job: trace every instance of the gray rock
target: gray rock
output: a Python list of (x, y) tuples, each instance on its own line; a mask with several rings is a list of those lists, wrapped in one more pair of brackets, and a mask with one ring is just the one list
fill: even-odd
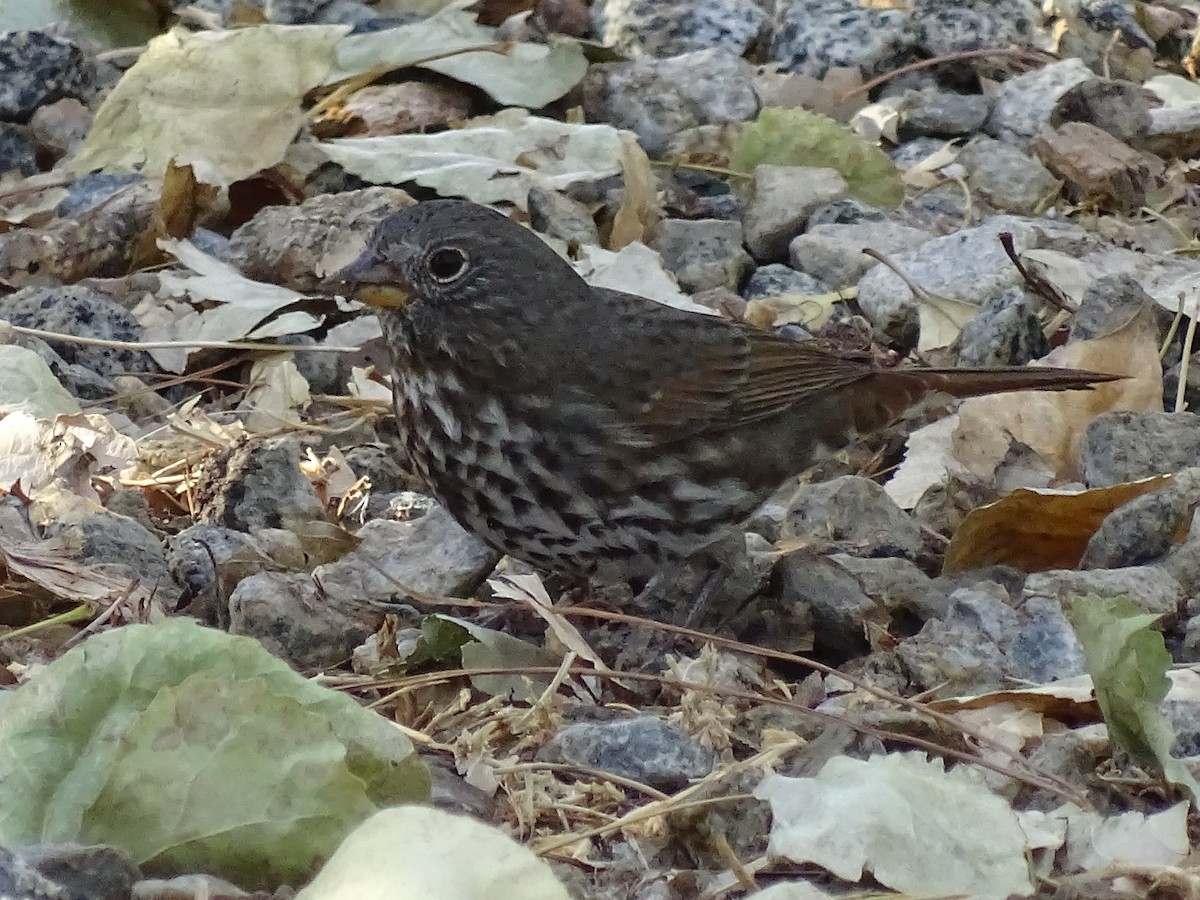
[(880, 600), (867, 594), (856, 577), (836, 562), (806, 549), (784, 555), (776, 564), (774, 578), (777, 584), (780, 603), (786, 608), (810, 610), (812, 622), (813, 653), (835, 665), (860, 655), (869, 649), (865, 627), (872, 622), (882, 630), (888, 623), (887, 611)]
[(314, 24), (344, 24), (353, 26), (356, 30), (373, 30), (377, 28), (391, 27), (403, 23), (384, 16), (360, 0), (331, 0), (317, 12), (316, 16), (310, 21)]
[(1072, 677), (1084, 673), (1082, 651), (1057, 599), (1029, 597), (1015, 607), (1009, 592), (996, 582), (982, 581), (954, 590), (942, 618), (929, 620), (918, 634), (901, 642), (896, 651), (910, 673), (915, 688), (927, 689), (941, 687), (948, 693), (975, 692), (996, 689), (1006, 680), (1014, 678), (1041, 683)]
[(667, 150), (674, 136), (687, 129), (703, 125), (745, 121), (756, 116), (759, 106), (753, 83), (754, 69), (736, 54), (721, 50), (703, 50), (663, 59), (643, 58), (627, 62), (591, 65), (582, 83), (584, 112), (587, 121), (601, 121), (634, 131), (647, 153), (655, 157)]
[(920, 525), (893, 502), (879, 484), (861, 476), (846, 475), (829, 481), (803, 485), (796, 492), (783, 529), (784, 536), (803, 539), (809, 547), (834, 549), (860, 556), (899, 556), (917, 560), (926, 550)]
[(1170, 751), (1173, 756), (1185, 758), (1200, 756), (1200, 705), (1192, 694), (1187, 692), (1178, 692), (1177, 696), (1165, 698), (1160, 707), (1174, 732), (1176, 737)]
[(600, 237), (596, 224), (588, 207), (558, 191), (534, 186), (528, 194), (528, 208), (531, 226), (535, 230), (551, 237), (566, 241), (577, 241), (582, 244), (600, 245)]
[(1191, 520), (1194, 508), (1200, 499), (1200, 469), (1190, 468), (1177, 474), (1172, 482), (1160, 490), (1135, 498), (1109, 514), (1089, 540), (1084, 556), (1080, 563), (1080, 569), (1110, 569), (1141, 565), (1164, 555), (1170, 550), (1175, 535)]
[(220, 525), (240, 531), (252, 533), (260, 529), (294, 527), (323, 518), (324, 509), (311, 482), (300, 470), (300, 446), (293, 438), (273, 438), (260, 442), (250, 442), (234, 448), (226, 458), (212, 460), (200, 489), (201, 503), (200, 519), (203, 523)]
[(218, 572), (237, 556), (253, 557), (257, 551), (253, 538), (246, 533), (219, 526), (198, 524), (193, 525), (170, 537), (166, 543), (166, 559), (172, 575), (183, 585), (188, 596), (195, 599), (218, 588)]
[(1009, 673), (1020, 679), (1037, 683), (1047, 683), (1081, 675), (1086, 672), (1081, 645), (1057, 600), (1031, 596), (1023, 603), (1021, 611), (1026, 620), (1013, 636), (1009, 651)]
[(984, 136), (979, 136), (967, 143), (956, 160), (968, 170), (967, 184), (996, 208), (1008, 212), (1030, 215), (1037, 213), (1057, 194), (1061, 184), (1042, 163), (1013, 146)]
[(87, 174), (77, 179), (68, 186), (68, 195), (58, 205), (54, 211), (57, 216), (67, 218), (76, 217), (106, 201), (119, 191), (128, 186), (145, 181), (142, 175), (135, 173), (109, 174), (97, 172)]
[(1200, 417), (1193, 413), (1137, 412), (1116, 411), (1102, 414), (1094, 419), (1085, 430), (1080, 449), (1080, 469), (1082, 478), (1089, 487), (1106, 487), (1155, 475), (1177, 472), (1195, 464), (1200, 457)]
[(1072, 316), (1070, 340), (1088, 340), (1110, 335), (1126, 325), (1148, 304), (1152, 304), (1153, 300), (1147, 293), (1138, 280), (1127, 272), (1096, 277), (1088, 284), (1081, 299), (1079, 310)]
[[(1189, 615), (1193, 617), (1196, 627), (1200, 629), (1200, 607), (1195, 598), (1200, 597), (1200, 512), (1195, 512), (1192, 517), (1188, 534), (1182, 542), (1171, 547), (1165, 556), (1157, 564), (1166, 569), (1179, 582), (1189, 599)], [(1196, 635), (1200, 639), (1200, 630)], [(1195, 646), (1200, 649), (1200, 643)]]
[(22, 176), (31, 176), (39, 171), (35, 151), (26, 129), (15, 124), (0, 122), (0, 175), (15, 172)]
[(866, 594), (877, 601), (893, 616), (915, 617), (920, 622), (944, 613), (947, 604), (944, 587), (919, 569), (915, 564), (906, 559), (894, 557), (862, 557), (836, 553), (827, 557), (854, 577)]
[(992, 690), (1001, 684), (1010, 667), (1006, 652), (1009, 640), (1021, 627), (1020, 615), (1011, 608), (1009, 594), (999, 585), (987, 581), (953, 592), (945, 617), (928, 621), (917, 634), (900, 642), (895, 651), (908, 673), (914, 690), (923, 691), (937, 688), (947, 695)]
[(802, 231), (811, 213), (845, 194), (849, 186), (835, 169), (792, 166), (758, 165), (755, 169), (749, 200), (742, 216), (746, 245), (752, 255), (760, 261), (772, 262), (787, 258), (789, 241)]
[(878, 265), (876, 260), (862, 252), (864, 248), (870, 248), (890, 256), (915, 250), (933, 238), (932, 234), (923, 230), (894, 222), (882, 221), (863, 221), (857, 224), (823, 224), (809, 227), (806, 233), (795, 238), (789, 246), (789, 255), (793, 267), (814, 277), (836, 289), (854, 286), (870, 268)]
[(1189, 159), (1200, 153), (1200, 103), (1188, 103), (1152, 108), (1150, 124), (1138, 146), (1167, 159)]
[(84, 366), (67, 362), (43, 340), (25, 335), (16, 335), (15, 343), (38, 354), (47, 365), (64, 388), (75, 397), (84, 400), (97, 400), (111, 398), (117, 391), (117, 382), (115, 378), (108, 378)]
[(91, 514), (77, 522), (62, 525), (49, 532), (61, 541), (67, 553), (80, 562), (99, 566), (139, 582), (168, 609), (173, 609), (181, 594), (181, 587), (172, 575), (161, 541), (142, 525), (133, 519), (103, 511)]
[(1134, 566), (1120, 569), (1095, 569), (1086, 571), (1056, 570), (1032, 574), (1026, 579), (1022, 605), (1036, 598), (1050, 599), (1061, 604), (1071, 598), (1090, 595), (1106, 597), (1124, 596), (1145, 612), (1173, 617), (1178, 615), (1186, 598), (1178, 581), (1164, 568), (1153, 566)]
[(637, 781), (662, 790), (677, 790), (690, 780), (704, 777), (711, 772), (716, 759), (713, 751), (689, 736), (652, 716), (639, 716), (635, 718), (608, 722), (575, 723), (564, 728), (550, 738), (537, 753), (540, 760), (597, 769)]
[(906, 92), (901, 116), (900, 133), (902, 137), (930, 136), (945, 137), (973, 134), (981, 129), (991, 109), (990, 99), (982, 95), (972, 94), (961, 94), (933, 89)]
[(1079, 20), (1108, 39), (1114, 31), (1120, 31), (1122, 40), (1129, 47), (1154, 48), (1155, 42), (1138, 23), (1139, 11), (1134, 0), (1078, 0), (1075, 6)]
[(96, 76), (95, 67), (80, 47), (71, 41), (38, 31), (0, 31), (0, 119), (24, 121), (40, 106), (63, 98), (90, 99)]
[(380, 494), (392, 494), (414, 488), (416, 483), (413, 477), (401, 464), (401, 449), (381, 443), (357, 445), (346, 450), (344, 454), (347, 463), (358, 477), (368, 477), (371, 490)]
[(354, 596), (379, 600), (393, 597), (406, 591), (444, 596), (470, 596), (499, 561), (499, 554), (457, 524), (442, 506), (434, 506), (426, 513), (410, 521), (379, 520), (367, 523), (357, 534), (360, 545), (337, 561), (316, 568), (314, 575), (330, 596)]
[(64, 888), (42, 875), (35, 868), (7, 849), (0, 846), (0, 897), (16, 900), (75, 900), (74, 896)]
[[(28, 287), (0, 299), (0, 317), (16, 325), (84, 337), (123, 341), (139, 341), (142, 336), (142, 326), (133, 315), (115, 303), (106, 295), (81, 285), (53, 287)], [(157, 372), (161, 370), (147, 354), (141, 351), (91, 346), (55, 341), (46, 342), (67, 365), (77, 365), (103, 376)]]
[(913, 47), (914, 37), (907, 12), (899, 9), (871, 9), (856, 0), (776, 0), (768, 52), (769, 60), (780, 62), (787, 70), (821, 78), (832, 67), (859, 67), (868, 77), (888, 70)]
[(1040, 16), (1035, 0), (915, 0), (903, 7), (874, 8), (851, 0), (776, 0), (769, 54), (790, 69), (819, 77), (832, 67), (859, 67), (867, 76), (881, 73), (911, 55), (942, 56), (960, 51), (1008, 45), (1029, 46), (1033, 41)]
[(1034, 0), (918, 0), (913, 5), (912, 24), (916, 44), (925, 56), (940, 57), (959, 52), (995, 47), (1032, 45), (1036, 30), (1035, 26), (1041, 19), (1040, 4)]
[(924, 136), (918, 136), (902, 142), (894, 148), (888, 151), (888, 156), (899, 169), (906, 170), (924, 161), (933, 154), (942, 152), (946, 145), (946, 139)]
[[(1188, 360), (1187, 382), (1184, 386), (1183, 398), (1186, 409), (1195, 409), (1200, 408), (1200, 383), (1195, 374), (1200, 371), (1200, 352), (1192, 354)], [(1178, 394), (1180, 380), (1183, 375), (1183, 359), (1180, 359), (1163, 372), (1163, 394), (1168, 404), (1172, 404), (1174, 399)], [(1172, 356), (1175, 349), (1173, 345), (1168, 351), (1168, 357)]]
[(1060, 99), (1070, 90), (1086, 81), (1095, 80), (1097, 76), (1079, 59), (1073, 57), (1029, 71), (1003, 82), (995, 95), (993, 108), (985, 127), (987, 133), (1007, 143), (1022, 146), (1032, 141), (1049, 121)]
[(340, 596), (332, 599), (310, 575), (264, 572), (241, 579), (229, 599), (229, 633), (255, 637), (270, 652), (300, 669), (317, 669), (340, 665), (350, 658), (355, 648), (377, 630), (386, 610), (360, 598)]
[(130, 900), (134, 883), (141, 879), (141, 872), (125, 852), (113, 846), (69, 844), (42, 844), (21, 848), (20, 857), (42, 874), (67, 890), (73, 900)]
[[(993, 216), (978, 226), (926, 242), (914, 251), (898, 254), (893, 258), (922, 287), (937, 295), (980, 304), (1009, 286), (1021, 284), (1021, 278), (1001, 244), (998, 235), (1003, 232), (1011, 233), (1014, 247), (1018, 253), (1037, 247), (1066, 248), (1074, 255), (1082, 255), (1081, 247), (1089, 240), (1087, 233), (1075, 226), (1042, 219), (1031, 220), (1013, 216)], [(905, 327), (917, 313), (917, 306), (911, 290), (895, 273), (881, 265), (868, 270), (858, 283), (858, 302), (864, 313), (880, 331), (888, 334)]]
[(810, 230), (819, 225), (831, 225), (836, 224), (845, 225), (869, 222), (888, 222), (895, 221), (895, 217), (888, 212), (855, 199), (846, 197), (834, 201), (814, 211), (807, 222)]
[(1010, 286), (986, 302), (978, 313), (964, 325), (954, 343), (959, 365), (966, 367), (1021, 366), (1048, 353), (1050, 348), (1038, 316), (1042, 302), (1019, 287)]
[(296, 206), (267, 206), (232, 234), (222, 258), (250, 278), (289, 287), (302, 292), (315, 290), (338, 268), (351, 262), (362, 250), (376, 225), (388, 215), (411, 203), (411, 197), (403, 191), (392, 187), (370, 187), (365, 189), (315, 196)]
[(593, 13), (602, 42), (627, 56), (634, 57), (641, 55), (664, 57), (708, 49), (720, 49), (742, 56), (763, 28), (767, 15), (760, 6), (749, 0), (707, 0), (703, 4), (687, 0), (608, 0), (594, 5)]
[(652, 247), (662, 255), (665, 265), (676, 277), (682, 289), (693, 292), (719, 287), (737, 288), (743, 273), (752, 261), (743, 248), (743, 229), (741, 223), (718, 220), (692, 220), (670, 219), (661, 222), (651, 243)]
[(970, 192), (964, 192), (960, 184), (955, 182), (946, 182), (916, 194), (906, 201), (903, 211), (905, 224), (938, 234), (945, 235), (961, 229), (964, 223), (986, 218), (996, 212), (980, 197), (971, 197)]
[(1152, 118), (1148, 92), (1139, 85), (1129, 81), (1097, 78), (1083, 81), (1067, 90), (1057, 101), (1048, 119), (1048, 125), (1055, 127), (1070, 121), (1086, 122), (1100, 128), (1124, 143), (1134, 142), (1148, 131)]
[(294, 334), (281, 336), (275, 340), (281, 345), (295, 348), (292, 352), (292, 361), (301, 377), (305, 379), (312, 394), (319, 395), (334, 395), (343, 391), (347, 382), (351, 376), (351, 367), (345, 364), (339, 355), (318, 351), (307, 351), (302, 348), (315, 346), (319, 342), (310, 334)]
[(789, 294), (814, 295), (826, 293), (831, 290), (828, 284), (809, 274), (796, 271), (788, 266), (780, 264), (770, 264), (756, 268), (742, 290), (742, 295), (746, 300), (763, 299)]

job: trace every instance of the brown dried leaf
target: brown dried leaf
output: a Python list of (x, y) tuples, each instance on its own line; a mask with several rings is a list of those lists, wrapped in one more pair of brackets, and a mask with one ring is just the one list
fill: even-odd
[(160, 238), (186, 238), (192, 234), (201, 215), (212, 208), (219, 194), (219, 188), (198, 181), (190, 164), (179, 166), (171, 159), (163, 176), (162, 194), (149, 226), (136, 239), (130, 270), (136, 270), (166, 262), (170, 257), (156, 245)]
[(647, 242), (647, 236), (662, 218), (662, 213), (658, 198), (658, 185), (647, 155), (632, 135), (622, 134), (622, 146), (620, 162), (624, 178), (624, 187), (621, 204), (615, 215), (608, 248), (617, 251), (635, 242)]
[(1075, 493), (1043, 492), (1019, 489), (998, 502), (972, 511), (955, 534), (946, 553), (943, 572), (949, 574), (996, 564), (1007, 565), (1026, 572), (1076, 568), (1092, 536), (1110, 513), (1136, 497), (1159, 489), (1171, 482), (1173, 476), (1157, 476), (1139, 481)]

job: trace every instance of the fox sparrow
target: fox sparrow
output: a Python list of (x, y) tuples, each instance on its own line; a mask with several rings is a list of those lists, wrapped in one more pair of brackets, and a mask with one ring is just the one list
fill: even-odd
[(394, 369), (394, 396), (403, 442), (413, 469), (460, 523), (497, 549), (550, 572), (615, 581), (646, 577), (699, 552), (736, 528), (787, 478), (861, 436), (891, 423), (924, 396), (937, 391), (958, 397), (1024, 389), (1075, 391), (1114, 376), (1052, 368), (944, 369), (887, 369), (713, 316), (687, 312), (615, 290), (591, 287), (539, 237), (497, 211), (461, 200), (434, 200), (392, 214), (379, 225), (362, 257), (334, 277), (349, 293), (378, 308)]

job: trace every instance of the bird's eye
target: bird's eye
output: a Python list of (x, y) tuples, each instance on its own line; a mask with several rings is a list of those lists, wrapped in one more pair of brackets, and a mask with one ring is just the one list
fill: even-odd
[(454, 247), (445, 247), (433, 251), (429, 256), (426, 262), (427, 269), (436, 281), (443, 283), (448, 283), (458, 278), (466, 271), (468, 264), (468, 258), (466, 252)]

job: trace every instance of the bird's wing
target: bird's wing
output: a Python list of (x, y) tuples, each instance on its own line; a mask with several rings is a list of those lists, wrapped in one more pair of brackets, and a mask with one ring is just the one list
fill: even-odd
[[(640, 327), (631, 331), (639, 336), (626, 360), (608, 344), (604, 352), (610, 354), (606, 369), (620, 373), (624, 379), (640, 381), (640, 389), (632, 393), (613, 392), (626, 398), (623, 411), (658, 441), (731, 428), (772, 417), (794, 405), (824, 395), (879, 373), (869, 361), (840, 357), (811, 346), (716, 317), (682, 311), (613, 291), (599, 291), (611, 310), (618, 309), (635, 316)], [(658, 349), (647, 360), (646, 348)]]

